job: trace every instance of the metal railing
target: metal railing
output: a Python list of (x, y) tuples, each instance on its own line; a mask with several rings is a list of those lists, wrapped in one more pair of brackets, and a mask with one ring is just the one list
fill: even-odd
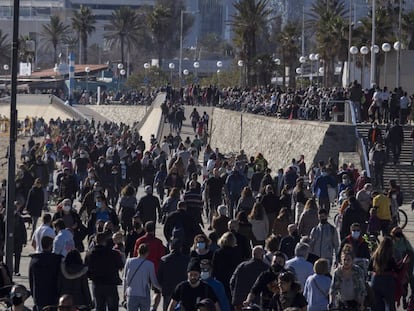
[(368, 155), (367, 148), (364, 138), (360, 136), (360, 135), (357, 128), (357, 118), (356, 109), (354, 105), (351, 100), (346, 100), (345, 103), (345, 122), (349, 124), (351, 124), (355, 126), (355, 136), (357, 140), (356, 146), (356, 150), (360, 157), (361, 161), (361, 163), (366, 172), (368, 177), (371, 177), (370, 167), (369, 163), (369, 159)]

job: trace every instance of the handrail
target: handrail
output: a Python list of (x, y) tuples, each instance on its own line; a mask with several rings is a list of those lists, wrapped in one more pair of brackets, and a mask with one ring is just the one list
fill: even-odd
[(357, 127), (357, 121), (356, 117), (355, 108), (353, 102), (349, 100), (345, 101), (348, 112), (351, 116), (351, 124), (354, 125), (355, 129), (355, 136), (357, 139), (357, 150), (360, 156), (362, 161), (360, 162), (364, 164), (364, 168), (366, 172), (368, 177), (371, 177), (369, 161), (368, 153), (367, 152), (367, 148), (364, 139), (359, 134)]

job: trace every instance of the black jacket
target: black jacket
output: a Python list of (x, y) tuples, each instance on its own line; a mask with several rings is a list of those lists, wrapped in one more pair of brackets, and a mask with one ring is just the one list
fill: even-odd
[(186, 211), (179, 209), (167, 216), (166, 221), (164, 225), (164, 235), (167, 241), (170, 241), (173, 234), (173, 229), (180, 233), (177, 238), (181, 239), (183, 245), (183, 249), (184, 253), (187, 253), (193, 243), (194, 238), (197, 234), (202, 233), (201, 229), (197, 223), (193, 221)]
[(26, 204), (26, 208), (29, 213), (31, 216), (40, 217), (41, 215), (42, 209), (44, 205), (44, 193), (42, 188), (35, 187), (33, 186), (30, 190), (27, 199)]
[(246, 298), (259, 275), (263, 272), (269, 269), (269, 266), (261, 260), (257, 259), (250, 259), (239, 264), (233, 274), (230, 280), (230, 287), (232, 294), (232, 305), (241, 305)]
[(88, 277), (92, 280), (94, 284), (103, 285), (121, 285), (121, 280), (119, 276), (119, 270), (123, 268), (123, 263), (121, 255), (116, 251), (109, 248), (105, 246), (100, 245), (96, 245), (89, 254), (88, 253), (85, 259), (85, 263), (88, 267)]
[(173, 252), (169, 254), (162, 257), (159, 266), (157, 274), (157, 278), (161, 286), (163, 295), (168, 296), (172, 295), (175, 288), (178, 284), (187, 279), (187, 268), (190, 258), (191, 257), (181, 254), (183, 253), (173, 251)]
[(35, 305), (41, 308), (48, 305), (57, 305), (59, 296), (58, 297), (57, 282), (60, 272), (60, 265), (62, 256), (48, 252), (43, 252), (30, 255), (31, 259), (29, 266), (29, 282), (31, 291)]
[(151, 194), (148, 194), (140, 198), (138, 205), (137, 206), (137, 211), (139, 211), (142, 222), (144, 224), (148, 221), (152, 221), (156, 223), (157, 219), (157, 212), (159, 218), (161, 215), (161, 211), (159, 199)]
[(63, 261), (60, 266), (61, 272), (58, 279), (58, 291), (59, 297), (65, 294), (70, 294), (73, 298), (76, 306), (90, 306), (92, 302), (91, 296), (88, 284), (88, 268), (83, 265), (72, 265), (66, 266)]

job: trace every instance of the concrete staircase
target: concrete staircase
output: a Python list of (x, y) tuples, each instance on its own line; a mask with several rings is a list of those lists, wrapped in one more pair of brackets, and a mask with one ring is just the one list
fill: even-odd
[[(396, 165), (393, 164), (392, 159), (392, 152), (389, 153), (389, 160), (384, 170), (384, 186), (386, 187), (390, 179), (395, 179), (400, 186), (404, 196), (404, 203), (410, 203), (414, 198), (414, 166), (411, 165), (412, 145), (412, 140), (410, 137), (412, 129), (412, 125), (405, 125), (404, 128), (404, 141), (400, 158), (400, 162)], [(367, 141), (368, 132), (371, 125), (369, 124), (358, 124), (357, 129), (360, 135)], [(384, 136), (385, 133), (385, 125), (379, 125), (379, 129), (380, 127)]]

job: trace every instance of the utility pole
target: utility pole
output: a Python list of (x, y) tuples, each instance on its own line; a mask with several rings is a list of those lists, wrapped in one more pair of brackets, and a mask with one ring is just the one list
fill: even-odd
[(20, 0), (13, 0), (13, 22), (12, 57), (11, 80), (11, 91), (10, 114), (10, 123), (8, 161), (7, 197), (6, 216), (5, 248), (6, 264), (10, 272), (13, 271), (14, 233), (15, 191), (15, 176), (16, 162), (15, 147), (17, 136), (17, 83), (18, 61), (19, 24), (19, 12)]

